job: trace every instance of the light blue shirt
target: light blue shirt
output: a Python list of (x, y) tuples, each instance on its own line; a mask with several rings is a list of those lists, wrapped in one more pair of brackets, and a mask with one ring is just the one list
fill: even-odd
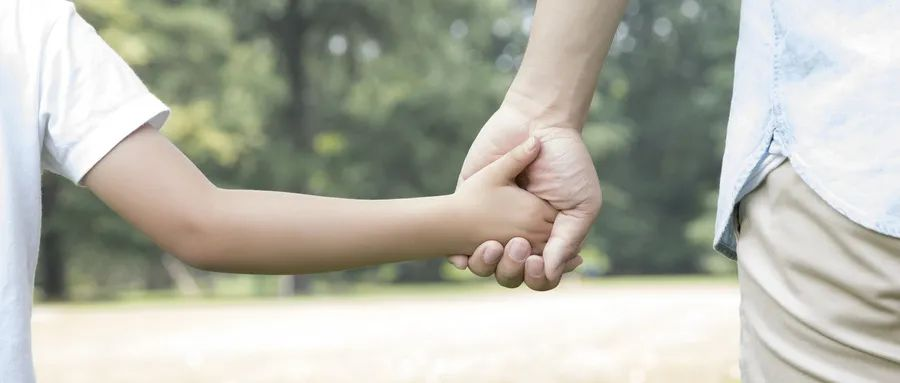
[(833, 208), (860, 225), (886, 235), (900, 238), (900, 2), (871, 0), (743, 0), (741, 12), (740, 32), (735, 63), (734, 91), (720, 183), (715, 242), (716, 249), (731, 257), (736, 257), (735, 205), (764, 179), (765, 174), (786, 158), (804, 181)]

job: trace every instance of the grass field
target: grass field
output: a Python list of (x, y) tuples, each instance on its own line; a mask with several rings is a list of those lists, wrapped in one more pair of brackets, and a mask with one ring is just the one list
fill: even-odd
[(568, 279), (561, 288), (548, 293), (508, 290), (486, 284), (369, 286), (340, 293), (288, 299), (189, 299), (155, 298), (108, 303), (37, 305), (33, 320), (35, 364), (40, 382), (409, 382), (737, 382), (738, 292), (732, 279), (686, 278), (618, 278), (586, 282)]

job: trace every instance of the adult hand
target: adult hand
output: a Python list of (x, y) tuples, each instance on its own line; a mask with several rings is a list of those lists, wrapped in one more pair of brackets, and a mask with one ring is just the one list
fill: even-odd
[(486, 242), (477, 248), (471, 258), (464, 256), (452, 256), (450, 261), (459, 268), (469, 267), (476, 275), (487, 276), (494, 273), (499, 284), (508, 287), (518, 287), (523, 281), (533, 290), (548, 290), (557, 286), (563, 273), (574, 269), (582, 262), (577, 253), (599, 211), (602, 198), (599, 183), (593, 163), (577, 129), (569, 127), (549, 127), (533, 126), (527, 117), (505, 103), (486, 123), (474, 141), (464, 162), (460, 176), (461, 181), (497, 159), (531, 135), (541, 140), (542, 150), (537, 159), (525, 171), (519, 182), (525, 189), (548, 202), (559, 211), (550, 238), (543, 251), (543, 257), (531, 255), (530, 243), (520, 238), (510, 240), (505, 247), (497, 241)]

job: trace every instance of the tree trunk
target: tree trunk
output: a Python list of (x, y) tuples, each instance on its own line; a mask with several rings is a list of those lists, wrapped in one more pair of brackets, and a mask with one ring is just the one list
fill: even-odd
[(165, 252), (161, 257), (161, 263), (171, 280), (174, 281), (177, 288), (181, 295), (194, 297), (201, 295), (201, 290), (199, 285), (187, 267), (180, 261), (173, 256)]
[[(61, 235), (56, 228), (46, 226), (42, 234), (40, 255), (38, 265), (40, 278), (45, 299), (53, 301), (67, 300), (69, 298), (66, 280), (65, 260), (62, 251)], [(42, 219), (44, 223), (49, 223), (49, 217), (54, 213), (60, 188), (60, 181), (57, 176), (45, 177), (42, 189)]]
[[(282, 59), (290, 91), (289, 100), (284, 111), (284, 115), (287, 123), (280, 126), (287, 130), (283, 137), (289, 137), (297, 150), (309, 150), (311, 133), (307, 124), (309, 112), (307, 94), (307, 75), (303, 60), (303, 49), (305, 45), (306, 29), (306, 15), (298, 0), (288, 0), (283, 16), (274, 23), (272, 31), (273, 39)], [(279, 288), (280, 295), (297, 295), (309, 293), (311, 288), (309, 277), (304, 275), (283, 276)], [(305, 192), (305, 180), (301, 180), (296, 191)]]
[(446, 262), (442, 259), (431, 259), (433, 260), (405, 262), (398, 265), (398, 272), (395, 281), (397, 283), (427, 283), (444, 281), (441, 272), (441, 268)]
[(173, 288), (175, 283), (165, 266), (165, 261), (163, 258), (169, 255), (163, 253), (159, 258), (155, 257), (147, 258), (146, 263), (144, 266), (144, 288), (147, 290), (168, 290)]

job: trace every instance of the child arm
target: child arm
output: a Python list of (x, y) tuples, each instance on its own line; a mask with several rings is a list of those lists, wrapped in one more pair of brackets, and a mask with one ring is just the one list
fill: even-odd
[(171, 143), (154, 129), (144, 126), (121, 142), (87, 174), (83, 182), (111, 208), (165, 249), (189, 264), (208, 270), (249, 273), (292, 274), (337, 270), (368, 265), (470, 252), (487, 238), (505, 242), (514, 237), (523, 237), (539, 248), (546, 241), (556, 212), (544, 202), (515, 186), (513, 180), (537, 155), (540, 146), (533, 140), (530, 150), (524, 143), (494, 165), (479, 173), (452, 195), (394, 200), (360, 200), (332, 198), (281, 192), (219, 189), (215, 186)]

